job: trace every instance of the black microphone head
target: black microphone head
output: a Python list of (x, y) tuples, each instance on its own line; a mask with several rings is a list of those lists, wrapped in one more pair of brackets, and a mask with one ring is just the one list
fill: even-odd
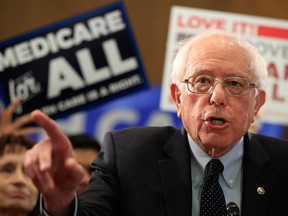
[(232, 202), (231, 202), (227, 204), (227, 215), (230, 216), (239, 216), (239, 208), (236, 203)]

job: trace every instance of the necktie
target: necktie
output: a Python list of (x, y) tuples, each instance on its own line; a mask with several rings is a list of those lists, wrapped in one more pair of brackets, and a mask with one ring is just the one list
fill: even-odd
[(203, 187), (201, 196), (200, 211), (200, 216), (227, 216), (227, 213), (225, 199), (223, 192), (218, 180), (219, 180), (219, 176), (223, 171), (224, 168), (223, 165), (219, 159), (211, 159), (207, 165), (205, 169), (205, 181)]

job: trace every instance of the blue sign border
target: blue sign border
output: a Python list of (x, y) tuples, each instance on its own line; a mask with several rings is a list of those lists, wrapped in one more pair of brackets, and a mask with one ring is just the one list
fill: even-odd
[[(90, 108), (96, 105), (99, 105), (132, 92), (136, 92), (140, 90), (148, 88), (149, 86), (144, 70), (144, 67), (142, 62), (136, 45), (136, 41), (133, 35), (131, 26), (127, 15), (125, 9), (123, 2), (116, 2), (106, 6), (92, 10), (88, 12), (77, 15), (72, 17), (41, 28), (19, 36), (12, 38), (0, 43), (0, 49), (7, 46), (15, 44), (15, 43), (23, 41), (43, 33), (51, 31), (66, 25), (72, 24), (78, 21), (92, 17), (100, 13), (104, 13), (107, 11), (115, 9), (120, 9), (122, 13), (122, 17), (127, 26), (126, 27), (127, 33), (129, 36), (130, 43), (134, 53), (134, 57), (136, 58), (139, 65), (138, 69), (142, 79), (143, 79), (143, 83), (135, 88), (131, 92), (123, 91), (116, 95), (111, 96), (106, 99), (88, 104), (85, 104), (85, 106), (78, 107), (64, 112), (59, 113), (50, 116), (57, 118), (72, 114), (72, 113), (80, 111), (84, 109)], [(6, 106), (11, 102), (8, 97), (4, 93), (4, 89), (2, 84), (0, 87), (0, 93), (3, 101)], [(26, 113), (24, 111), (21, 115)]]

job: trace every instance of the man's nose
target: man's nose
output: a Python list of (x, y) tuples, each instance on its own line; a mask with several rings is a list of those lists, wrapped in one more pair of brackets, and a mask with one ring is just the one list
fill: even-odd
[(226, 97), (227, 95), (224, 88), (223, 83), (220, 79), (220, 81), (216, 80), (212, 89), (210, 100), (211, 105), (212, 104), (219, 105), (225, 105), (226, 103)]

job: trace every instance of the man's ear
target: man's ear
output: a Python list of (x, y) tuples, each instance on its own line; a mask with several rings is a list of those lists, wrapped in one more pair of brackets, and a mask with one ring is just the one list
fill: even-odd
[(254, 118), (257, 115), (261, 107), (265, 104), (266, 98), (266, 92), (263, 90), (259, 90), (258, 94), (255, 99), (256, 101), (256, 103), (254, 109)]
[(171, 83), (170, 86), (170, 94), (171, 98), (174, 102), (177, 108), (177, 115), (180, 119), (181, 115), (180, 117), (181, 109), (181, 99), (180, 95), (181, 97), (181, 92), (179, 88), (175, 83)]
[(180, 91), (178, 87), (175, 83), (171, 83), (170, 86), (170, 95), (172, 99), (175, 103), (175, 104), (180, 103), (180, 99), (179, 94), (180, 96)]

